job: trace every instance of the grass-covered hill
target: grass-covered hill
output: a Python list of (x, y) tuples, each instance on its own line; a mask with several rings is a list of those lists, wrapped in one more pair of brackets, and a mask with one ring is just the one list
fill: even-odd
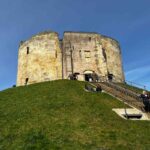
[(61, 80), (59, 81), (55, 81), (31, 85), (24, 87), (19, 87), (10, 89), (0, 92), (0, 150), (71, 150), (131, 150), (150, 150), (150, 122), (146, 121), (128, 121), (121, 118), (112, 111), (112, 108), (124, 107), (124, 104), (112, 97), (104, 93), (90, 93), (83, 90), (85, 82)]

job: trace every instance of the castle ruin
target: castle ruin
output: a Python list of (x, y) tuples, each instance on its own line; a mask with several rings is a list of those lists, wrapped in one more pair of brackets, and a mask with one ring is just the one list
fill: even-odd
[(22, 41), (19, 46), (18, 63), (17, 86), (34, 83), (55, 80), (62, 79), (67, 79), (70, 74), (77, 73), (78, 75), (78, 80), (84, 81), (88, 81), (88, 76), (94, 71), (102, 80), (107, 78), (109, 74), (113, 75), (113, 82), (124, 82), (124, 74), (122, 65), (121, 50), (118, 42), (110, 37), (104, 36), (97, 33), (81, 32), (64, 32), (63, 39), (59, 39), (58, 33), (50, 31), (48, 32), (43, 32), (38, 34), (34, 36), (30, 39), (26, 41)]

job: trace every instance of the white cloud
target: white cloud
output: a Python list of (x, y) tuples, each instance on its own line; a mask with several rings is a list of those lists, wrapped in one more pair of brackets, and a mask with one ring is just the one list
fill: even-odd
[(126, 80), (128, 80), (134, 82), (138, 84), (146, 85), (147, 88), (150, 89), (150, 66), (145, 66), (143, 67), (135, 68), (131, 70), (125, 72)]

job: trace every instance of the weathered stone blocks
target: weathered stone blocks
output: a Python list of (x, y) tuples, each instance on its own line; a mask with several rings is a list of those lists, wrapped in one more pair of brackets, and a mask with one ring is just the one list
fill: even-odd
[(17, 86), (34, 83), (53, 80), (62, 79), (67, 79), (70, 74), (75, 73), (79, 73), (78, 80), (85, 80), (85, 72), (90, 71), (95, 71), (100, 77), (107, 78), (108, 74), (113, 74), (115, 78), (114, 77), (114, 81), (119, 82), (124, 82), (124, 75), (123, 71), (122, 66), (121, 52), (120, 47), (117, 41), (111, 38), (106, 37), (96, 33), (70, 32), (65, 32), (64, 35), (63, 40), (59, 40), (58, 34), (55, 32), (43, 32), (34, 36), (30, 39), (24, 42), (21, 42), (19, 49), (18, 60)]

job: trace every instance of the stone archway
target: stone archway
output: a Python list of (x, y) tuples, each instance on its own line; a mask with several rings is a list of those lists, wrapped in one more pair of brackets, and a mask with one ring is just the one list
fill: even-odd
[(93, 79), (92, 78), (93, 71), (89, 70), (85, 70), (87, 71), (84, 71), (84, 79), (85, 81), (89, 81)]

